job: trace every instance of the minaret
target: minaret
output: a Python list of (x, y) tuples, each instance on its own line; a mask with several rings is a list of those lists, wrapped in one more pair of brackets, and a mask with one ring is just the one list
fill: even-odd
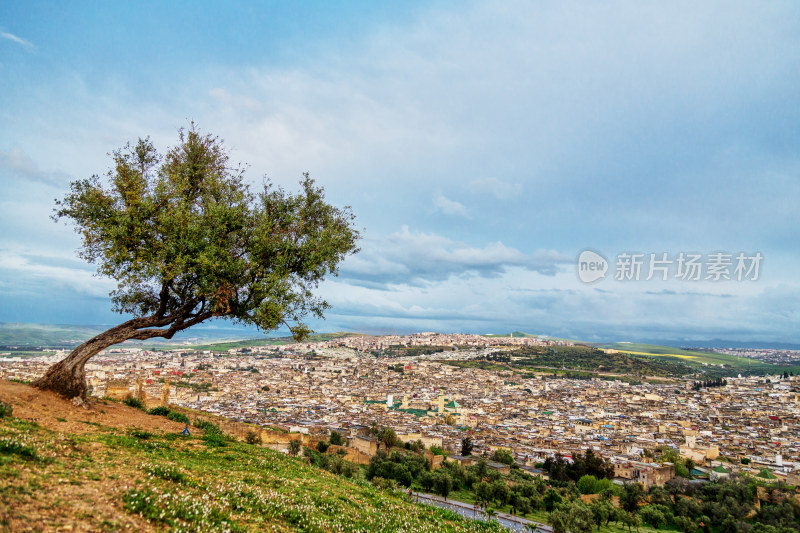
[(403, 399), (401, 406), (401, 409), (408, 409), (408, 399), (407, 394), (404, 394)]
[(444, 403), (445, 405), (443, 391), (440, 390), (440, 395), (438, 401), (438, 413), (440, 414), (444, 413)]

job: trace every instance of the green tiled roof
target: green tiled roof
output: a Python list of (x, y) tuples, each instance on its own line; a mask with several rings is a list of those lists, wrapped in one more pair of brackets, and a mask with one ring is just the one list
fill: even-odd
[(777, 475), (776, 477), (772, 472), (765, 468), (760, 471), (756, 476), (762, 478), (767, 479), (777, 479)]

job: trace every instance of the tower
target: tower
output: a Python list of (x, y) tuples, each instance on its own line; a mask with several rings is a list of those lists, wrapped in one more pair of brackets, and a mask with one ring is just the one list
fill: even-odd
[(169, 400), (170, 384), (169, 379), (165, 379), (161, 397), (161, 405), (163, 406), (167, 406), (169, 402)]

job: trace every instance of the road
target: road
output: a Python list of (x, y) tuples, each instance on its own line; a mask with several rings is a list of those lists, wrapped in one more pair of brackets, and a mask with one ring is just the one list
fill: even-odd
[[(487, 516), (485, 512), (472, 505), (453, 500), (444, 500), (442, 497), (429, 494), (413, 492), (414, 501), (443, 508), (449, 509), (456, 512), (461, 515), (471, 519), (479, 519), (486, 520)], [(491, 517), (510, 530), (520, 532), (552, 533), (552, 528), (551, 526), (505, 513), (496, 513)]]

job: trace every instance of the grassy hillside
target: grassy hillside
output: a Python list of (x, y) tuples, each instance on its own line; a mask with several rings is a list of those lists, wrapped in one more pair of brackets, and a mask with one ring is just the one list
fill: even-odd
[[(485, 357), (486, 365), (503, 365), (509, 368), (537, 372), (546, 372), (554, 370), (571, 370), (576, 371), (663, 377), (672, 376), (682, 376), (695, 372), (692, 368), (681, 362), (668, 361), (639, 356), (634, 356), (622, 353), (608, 354), (594, 347), (578, 345), (549, 347), (541, 346), (527, 346), (497, 351)], [(481, 363), (480, 359), (465, 362), (467, 366)]]
[(15, 417), (0, 418), (0, 530), (157, 531), (395, 531), (500, 531), (500, 525), (463, 520), (454, 513), (408, 502), (402, 494), (380, 490), (365, 482), (348, 480), (308, 465), (304, 459), (289, 457), (257, 445), (203, 438), (203, 431), (193, 428), (191, 438), (179, 435), (183, 425), (117, 403), (94, 403), (88, 410), (26, 386), (3, 381), (0, 390), (0, 400), (13, 405)]
[(757, 373), (778, 372), (779, 366), (746, 358), (740, 358), (731, 355), (710, 351), (686, 350), (673, 347), (647, 344), (631, 343), (610, 343), (610, 344), (595, 345), (600, 348), (612, 349), (634, 355), (643, 355), (684, 362), (695, 367), (704, 365), (724, 365), (739, 372), (753, 372)]

